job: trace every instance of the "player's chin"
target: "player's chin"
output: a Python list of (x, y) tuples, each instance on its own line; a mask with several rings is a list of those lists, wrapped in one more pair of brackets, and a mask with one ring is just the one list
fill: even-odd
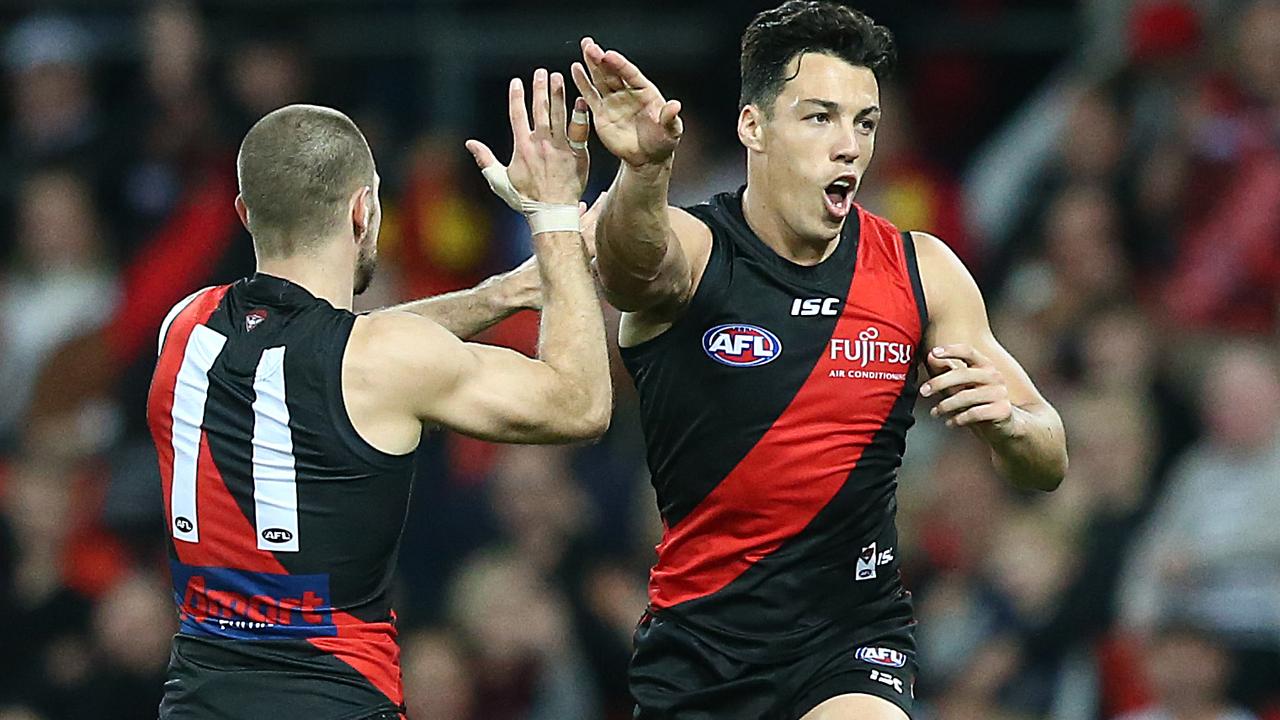
[(843, 227), (847, 217), (839, 216), (833, 214), (823, 208), (816, 222), (813, 227), (815, 236), (827, 241), (831, 240), (838, 236)]

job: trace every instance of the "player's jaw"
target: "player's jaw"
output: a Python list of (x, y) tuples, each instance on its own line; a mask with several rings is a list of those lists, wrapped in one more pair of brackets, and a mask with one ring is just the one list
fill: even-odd
[(804, 171), (793, 165), (786, 168), (775, 168), (778, 172), (766, 182), (768, 203), (775, 215), (796, 239), (811, 244), (825, 244), (838, 237), (846, 220), (854, 211), (854, 197), (859, 180), (856, 174), (848, 170), (841, 172), (828, 169)]
[(356, 266), (354, 270), (353, 285), (353, 294), (358, 296), (367, 290), (371, 284), (377, 267), (377, 255), (375, 246), (370, 245), (367, 250), (362, 248), (357, 256)]
[[(377, 267), (377, 245), (382, 214), (381, 205), (374, 190), (373, 208), (363, 235), (357, 243), (356, 265), (354, 269), (353, 286), (353, 294), (358, 296), (365, 292), (371, 284)], [(380, 183), (380, 177), (375, 182), (375, 189)]]

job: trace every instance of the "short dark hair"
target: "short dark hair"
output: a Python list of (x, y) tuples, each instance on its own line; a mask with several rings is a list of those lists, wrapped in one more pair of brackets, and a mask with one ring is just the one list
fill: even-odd
[(786, 71), (791, 59), (806, 52), (824, 53), (869, 69), (881, 80), (888, 76), (896, 60), (896, 49), (892, 33), (861, 12), (827, 0), (789, 0), (778, 7), (759, 13), (746, 28), (741, 42), (741, 84), (740, 107), (752, 103), (768, 111), (787, 80)]
[(312, 247), (314, 243), (340, 225), (348, 197), (362, 186), (373, 186), (375, 174), (374, 161), (366, 139), (352, 120), (338, 110), (312, 105), (290, 105), (266, 114), (248, 131), (241, 145), (237, 165), (240, 192), (249, 215), (249, 228), (260, 252), (271, 257), (287, 256)]

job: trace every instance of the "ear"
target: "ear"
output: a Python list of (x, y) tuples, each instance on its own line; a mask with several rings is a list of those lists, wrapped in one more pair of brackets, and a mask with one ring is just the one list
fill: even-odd
[(368, 233), (373, 213), (373, 189), (368, 186), (364, 186), (359, 190), (355, 192), (351, 205), (351, 217), (353, 236), (357, 242), (361, 242)]
[(751, 151), (764, 152), (763, 125), (765, 121), (763, 114), (759, 107), (753, 104), (747, 104), (741, 109), (738, 120), (737, 129), (739, 139), (742, 145)]
[(248, 211), (241, 195), (239, 193), (235, 199), (234, 203), (237, 214), (246, 230), (250, 229), (249, 228)]

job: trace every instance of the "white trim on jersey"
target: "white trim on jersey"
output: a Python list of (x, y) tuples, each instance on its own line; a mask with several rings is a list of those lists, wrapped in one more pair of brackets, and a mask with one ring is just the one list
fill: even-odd
[(166, 316), (163, 321), (159, 331), (157, 347), (157, 357), (162, 352), (164, 341), (170, 326), (174, 319), (196, 299), (200, 295), (206, 291), (211, 289), (215, 286), (209, 286), (193, 293), (182, 300), (173, 307)]
[(192, 329), (176, 379), (172, 410), (173, 477), (170, 506), (173, 538), (193, 543), (199, 543), (196, 479), (198, 472), (199, 449), (208, 393), (208, 373), (226, 343), (226, 337), (203, 325), (196, 325)]
[(255, 518), (258, 549), (275, 552), (299, 552), (296, 473), (288, 409), (285, 398), (284, 346), (265, 349), (257, 366), (253, 386), (256, 398), (253, 403), (254, 421), (252, 448)]

